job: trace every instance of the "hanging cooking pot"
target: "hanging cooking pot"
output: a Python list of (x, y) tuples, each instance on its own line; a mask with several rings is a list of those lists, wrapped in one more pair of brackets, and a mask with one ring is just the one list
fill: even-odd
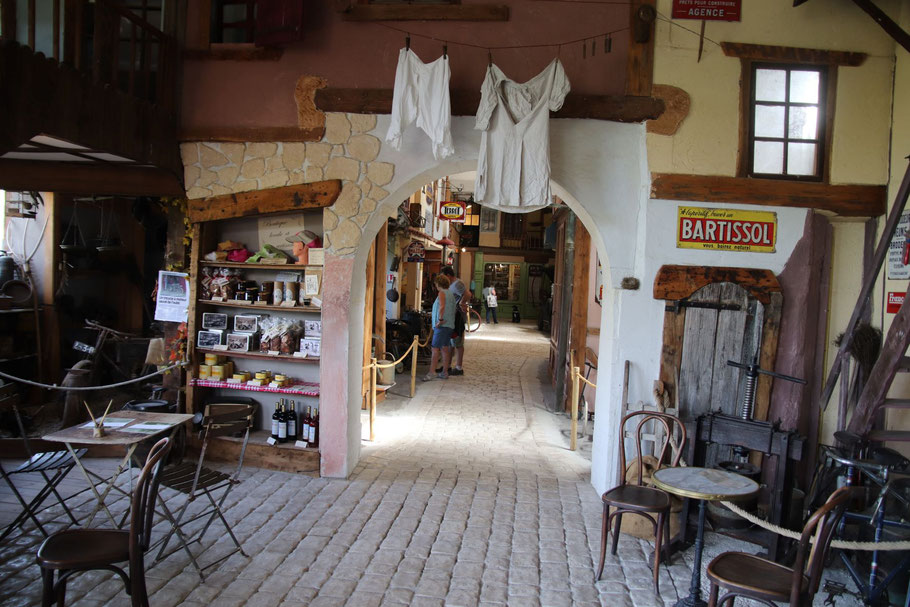
[(396, 288), (396, 278), (392, 278), (392, 287), (388, 289), (386, 294), (387, 300), (393, 303), (398, 302), (400, 294)]

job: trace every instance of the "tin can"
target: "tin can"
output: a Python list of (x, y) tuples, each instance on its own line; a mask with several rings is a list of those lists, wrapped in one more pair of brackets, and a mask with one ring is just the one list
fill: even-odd
[(283, 302), (284, 296), (284, 282), (280, 281), (275, 281), (273, 289), (273, 299), (272, 301), (273, 305), (279, 305)]
[(289, 302), (296, 302), (298, 298), (298, 282), (286, 282), (284, 285), (284, 301)]

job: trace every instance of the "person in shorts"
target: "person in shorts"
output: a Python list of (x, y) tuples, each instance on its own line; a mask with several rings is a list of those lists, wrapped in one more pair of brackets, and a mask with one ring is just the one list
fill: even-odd
[[(443, 274), (439, 274), (435, 280), (437, 295), (432, 308), (432, 320), (433, 334), (431, 344), (432, 352), (430, 370), (421, 380), (428, 381), (438, 378), (443, 379), (448, 379), (448, 372), (451, 356), (451, 338), (455, 325), (455, 317), (456, 301), (454, 296), (449, 289), (451, 280)], [(441, 359), (442, 369), (435, 376), (433, 372)]]
[(450, 283), (449, 290), (453, 295), (461, 315), (461, 322), (456, 322), (455, 327), (461, 327), (461, 331), (454, 331), (452, 338), (452, 346), (454, 349), (454, 367), (448, 369), (448, 373), (454, 376), (463, 375), (464, 373), (462, 366), (464, 357), (464, 346), (466, 327), (468, 316), (467, 305), (471, 300), (472, 294), (463, 281), (455, 277), (454, 269), (450, 266), (445, 266), (441, 272), (450, 279)]

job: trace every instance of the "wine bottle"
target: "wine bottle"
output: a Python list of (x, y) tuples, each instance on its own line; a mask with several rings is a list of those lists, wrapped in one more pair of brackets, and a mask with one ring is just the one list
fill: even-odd
[(308, 446), (312, 447), (313, 433), (313, 428), (312, 407), (307, 407), (307, 438)]
[(282, 443), (286, 442), (288, 437), (287, 432), (287, 418), (283, 404), (279, 413), (278, 424), (278, 430), (279, 442)]
[(297, 418), (295, 410), (295, 405), (294, 401), (290, 401), (290, 408), (287, 419), (287, 424), (288, 442), (294, 442), (298, 439), (297, 422)]
[(319, 409), (314, 407), (313, 412), (311, 416), (311, 429), (312, 427), (311, 435), (312, 437), (311, 446), (318, 449), (319, 443)]
[(279, 402), (276, 402), (274, 412), (271, 419), (271, 438), (276, 441), (279, 439)]

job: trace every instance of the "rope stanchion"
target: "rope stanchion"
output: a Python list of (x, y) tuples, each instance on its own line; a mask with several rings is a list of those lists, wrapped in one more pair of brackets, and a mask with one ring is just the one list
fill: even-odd
[(593, 388), (597, 389), (597, 385), (584, 377), (580, 375), (580, 367), (579, 369), (579, 373), (578, 378), (585, 383)]
[(180, 363), (174, 364), (152, 373), (136, 378), (122, 382), (100, 386), (84, 386), (80, 387), (60, 386), (53, 384), (46, 384), (20, 378), (0, 372), (0, 377), (8, 380), (49, 390), (70, 391), (95, 391), (115, 388), (140, 382), (156, 376), (161, 375), (173, 369), (189, 365), (190, 363), (185, 361)]
[[(910, 541), (880, 542), (857, 542), (834, 539), (830, 545), (835, 548), (848, 550), (871, 551), (881, 551), (910, 550)], [(727, 501), (722, 501), (721, 504), (736, 514), (752, 523), (777, 534), (795, 540), (800, 539), (802, 533), (773, 524), (758, 517)], [(809, 541), (815, 542), (814, 535)]]

